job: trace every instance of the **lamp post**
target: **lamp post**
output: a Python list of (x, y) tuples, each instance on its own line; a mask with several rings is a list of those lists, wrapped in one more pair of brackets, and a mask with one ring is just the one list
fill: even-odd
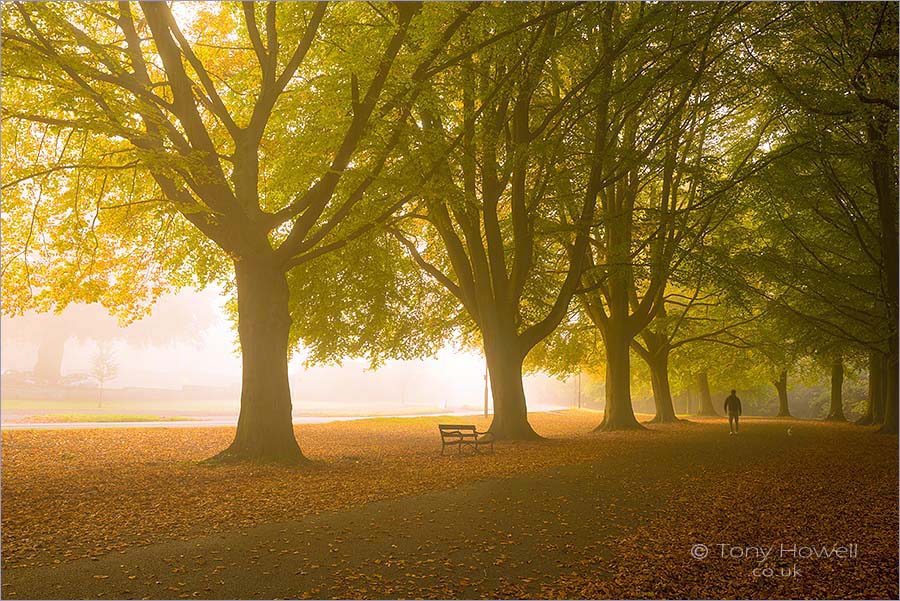
[(582, 391), (581, 380), (582, 374), (580, 370), (577, 375), (577, 407), (579, 410), (582, 406)]

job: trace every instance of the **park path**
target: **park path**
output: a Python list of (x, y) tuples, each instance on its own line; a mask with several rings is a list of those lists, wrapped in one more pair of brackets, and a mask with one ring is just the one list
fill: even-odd
[[(696, 435), (688, 435), (664, 454), (612, 456), (600, 461), (569, 465), (510, 478), (478, 481), (446, 491), (370, 503), (345, 510), (186, 540), (175, 540), (50, 566), (6, 569), (3, 573), (3, 597), (11, 599), (104, 598), (512, 598), (553, 596), (563, 583), (590, 581), (582, 596), (671, 597), (677, 592), (718, 598), (775, 598), (815, 596), (819, 586), (829, 586), (835, 598), (855, 596), (852, 582), (860, 575), (881, 571), (896, 592), (896, 546), (875, 550), (872, 523), (855, 522), (862, 530), (848, 530), (847, 519), (818, 525), (810, 522), (828, 510), (829, 497), (820, 494), (815, 507), (797, 509), (797, 499), (806, 499), (827, 484), (845, 509), (855, 516), (869, 510), (870, 494), (853, 496), (860, 482), (834, 479), (835, 465), (822, 461), (823, 446), (838, 443), (810, 433), (776, 437), (783, 426), (764, 426), (729, 439), (721, 429), (698, 425)], [(865, 562), (829, 568), (806, 580), (789, 583), (748, 579), (746, 564), (698, 562), (690, 557), (690, 541), (718, 541), (732, 504), (741, 503), (753, 529), (747, 543), (777, 540), (793, 531), (788, 527), (756, 518), (789, 507), (806, 532), (820, 532), (836, 539), (853, 535), (867, 553)], [(896, 494), (882, 501), (894, 514), (880, 516), (873, 523), (896, 527)], [(793, 457), (806, 476), (785, 483), (785, 457)], [(895, 455), (880, 468), (896, 483)], [(685, 572), (667, 575), (669, 588), (654, 588), (667, 568)], [(704, 578), (713, 578), (705, 595), (693, 587)], [(738, 473), (756, 476), (743, 485), (736, 480)], [(878, 592), (861, 590), (863, 597), (878, 598)], [(858, 465), (860, 457), (847, 457)]]

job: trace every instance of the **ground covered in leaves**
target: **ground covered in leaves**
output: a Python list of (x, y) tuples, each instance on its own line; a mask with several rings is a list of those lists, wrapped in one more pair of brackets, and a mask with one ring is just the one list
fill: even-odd
[[(549, 441), (498, 445), (494, 456), (440, 457), (437, 418), (383, 419), (296, 426), (297, 437), (307, 455), (317, 461), (312, 467), (213, 466), (196, 462), (224, 447), (234, 432), (228, 428), (3, 431), (2, 512), (3, 597), (55, 597), (51, 590), (32, 588), (59, 579), (58, 596), (101, 597), (152, 597), (475, 598), (692, 598), (897, 597), (897, 439), (849, 424), (749, 419), (738, 437), (729, 437), (722, 420), (702, 420), (626, 433), (591, 433), (601, 416), (587, 410), (532, 415), (532, 423)], [(809, 553), (851, 545), (853, 557), (803, 557)], [(193, 556), (185, 545), (204, 549)]]

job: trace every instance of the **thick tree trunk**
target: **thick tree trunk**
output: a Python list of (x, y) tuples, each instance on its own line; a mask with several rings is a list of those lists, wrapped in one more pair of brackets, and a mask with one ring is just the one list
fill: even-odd
[(897, 151), (896, 136), (890, 124), (891, 117), (882, 115), (880, 119), (874, 117), (867, 127), (872, 159), (871, 167), (879, 211), (882, 288), (885, 292), (886, 330), (888, 349), (885, 367), (887, 381), (884, 392), (885, 410), (881, 432), (894, 434), (898, 432), (898, 315), (900, 304), (898, 297), (900, 284), (900, 252), (898, 236), (898, 191), (894, 165)]
[(676, 415), (672, 398), (668, 370), (668, 351), (664, 348), (659, 348), (647, 363), (650, 370), (656, 414), (650, 423), (674, 423), (680, 421)]
[(602, 431), (609, 431), (635, 429), (642, 429), (633, 412), (630, 390), (630, 350), (631, 340), (624, 323), (615, 323), (619, 320), (610, 319), (604, 338), (606, 350), (606, 377), (605, 390), (606, 402), (604, 420), (595, 430)]
[(792, 417), (789, 406), (787, 386), (787, 370), (782, 370), (779, 374), (779, 378), (773, 383), (777, 391), (779, 407), (777, 417)]
[[(603, 333), (606, 352), (606, 394), (605, 417), (596, 430), (606, 431), (644, 429), (634, 416), (630, 391), (630, 350), (633, 338), (640, 329), (635, 327), (629, 301), (629, 291), (634, 285), (631, 250), (633, 217), (634, 188), (627, 180), (620, 180), (610, 187), (612, 194), (607, 201), (604, 232), (607, 251), (607, 292), (608, 318)], [(623, 138), (633, 143), (636, 125), (632, 122), (627, 125)]]
[(875, 369), (879, 377), (876, 385), (877, 395), (873, 397), (876, 402), (873, 406), (873, 424), (882, 424), (884, 419), (888, 381), (887, 366), (887, 355), (878, 352), (877, 356), (879, 360), (878, 365)]
[(859, 425), (870, 425), (875, 423), (875, 408), (876, 404), (883, 403), (882, 392), (884, 379), (882, 354), (874, 350), (870, 350), (868, 354), (868, 388), (866, 412), (856, 423)]
[(527, 408), (522, 377), (522, 369), (523, 359), (517, 349), (514, 337), (510, 335), (486, 338), (485, 355), (487, 359), (494, 413), (489, 431), (499, 440), (534, 440), (542, 438), (531, 428), (527, 418)]
[(890, 354), (886, 357), (885, 368), (886, 372), (884, 415), (882, 426), (880, 432), (888, 434), (898, 434), (898, 358), (895, 345), (894, 352)]
[(291, 399), (288, 378), (288, 341), (291, 322), (287, 281), (281, 268), (268, 262), (245, 260), (235, 261), (238, 302), (238, 329), (242, 355), (242, 380), (241, 407), (235, 439), (228, 448), (212, 459), (220, 461), (250, 461), (295, 464), (305, 461), (294, 436), (291, 412)]
[(702, 371), (697, 376), (697, 380), (700, 400), (699, 402), (698, 415), (703, 416), (718, 416), (712, 402), (707, 371)]
[(844, 378), (844, 369), (842, 359), (838, 358), (833, 363), (831, 369), (831, 382), (830, 405), (829, 413), (825, 419), (829, 421), (846, 421), (843, 409), (842, 387)]

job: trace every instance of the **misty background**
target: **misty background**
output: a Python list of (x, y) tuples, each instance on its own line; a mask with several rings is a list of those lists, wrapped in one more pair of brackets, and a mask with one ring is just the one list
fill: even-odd
[[(100, 305), (70, 305), (61, 313), (29, 313), (18, 318), (2, 317), (0, 363), (4, 420), (17, 415), (67, 410), (156, 411), (171, 414), (237, 414), (239, 409), (241, 362), (235, 331), (224, 310), (224, 298), (218, 289), (186, 290), (161, 297), (149, 316), (123, 327)], [(305, 366), (302, 348), (290, 361), (290, 377), (295, 415), (372, 415), (468, 412), (484, 411), (484, 360), (480, 354), (445, 348), (435, 358), (413, 361), (391, 361), (373, 370), (365, 360), (348, 359), (341, 365)], [(525, 381), (531, 411), (576, 406), (579, 386), (576, 377), (564, 381), (542, 374), (531, 374)], [(99, 377), (105, 377), (101, 394)]]
[[(3, 317), (0, 326), (0, 416), (5, 424), (20, 421), (42, 422), (41, 415), (87, 414), (81, 421), (94, 421), (91, 415), (181, 417), (233, 423), (240, 409), (241, 361), (235, 332), (224, 308), (225, 297), (220, 289), (210, 288), (200, 291), (189, 289), (161, 297), (149, 315), (124, 327), (100, 305), (72, 304), (59, 314), (30, 312), (18, 318)], [(480, 353), (444, 347), (435, 358), (412, 361), (390, 361), (373, 370), (366, 360), (348, 359), (341, 365), (306, 365), (302, 349), (292, 357), (289, 367), (294, 416), (369, 416), (482, 413), (484, 406), (484, 360)], [(577, 407), (603, 409), (604, 388), (600, 372), (561, 380), (542, 373), (528, 374), (524, 380), (529, 412)], [(818, 370), (817, 377), (794, 379), (790, 387), (792, 411), (799, 417), (821, 417), (827, 412), (829, 388), (826, 372)], [(777, 403), (772, 385), (760, 381), (758, 386), (740, 391), (749, 414), (770, 415)], [(652, 390), (642, 362), (635, 358), (632, 394), (636, 412), (653, 413)], [(866, 395), (865, 373), (848, 371), (844, 393), (848, 417), (859, 415)], [(677, 412), (691, 414), (696, 402), (696, 390), (675, 386), (674, 402)], [(728, 390), (713, 390), (714, 406), (718, 407)]]

